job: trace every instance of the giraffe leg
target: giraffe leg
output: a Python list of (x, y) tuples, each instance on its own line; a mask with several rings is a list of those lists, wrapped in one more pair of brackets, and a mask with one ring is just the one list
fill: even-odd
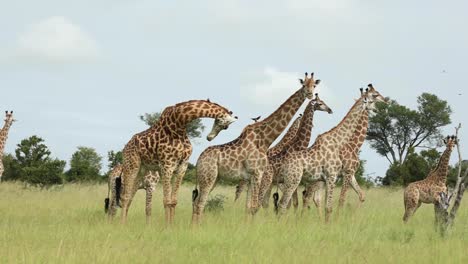
[(167, 226), (171, 224), (171, 220), (172, 194), (172, 186), (171, 181), (174, 170), (174, 167), (167, 165), (165, 166), (161, 166), (161, 174), (163, 189), (163, 202), (165, 213), (165, 221)]
[(281, 215), (284, 214), (290, 202), (292, 196), (294, 192), (298, 187), (300, 182), (300, 177), (297, 173), (293, 173), (287, 176), (288, 177), (289, 177), (284, 183), (280, 185), (282, 190), (283, 194), (279, 202), (278, 208), (278, 212), (280, 216)]
[(0, 156), (0, 183), (2, 180), (2, 176), (4, 171), (4, 167), (3, 162)]
[(405, 213), (403, 217), (403, 222), (407, 223), (409, 219), (416, 211), (419, 207), (420, 207), (421, 203), (419, 200), (419, 191), (411, 186), (409, 186), (406, 191), (405, 189), (404, 197)]
[(365, 195), (362, 191), (353, 173), (353, 176), (351, 178), (351, 182), (350, 180), (351, 186), (356, 193), (359, 197), (360, 202), (363, 203), (365, 200)]
[(251, 215), (255, 215), (259, 208), (259, 191), (262, 177), (263, 173), (264, 172), (259, 169), (256, 169), (251, 177), (251, 206), (250, 213)]
[(239, 198), (241, 194), (244, 190), (247, 184), (247, 183), (243, 178), (236, 187), (235, 197), (235, 201), (237, 201)]
[(269, 207), (270, 200), (272, 188), (273, 187), (271, 184), (270, 186), (266, 192), (263, 199), (262, 204), (262, 206), (264, 209), (268, 209)]
[(218, 174), (218, 169), (216, 164), (211, 162), (200, 162), (200, 157), (197, 167), (197, 174), (199, 191), (198, 196), (194, 199), (193, 204), (192, 221), (192, 225), (196, 225), (200, 224), (206, 203), (207, 203), (208, 196), (215, 184)]
[(175, 172), (175, 179), (173, 185), (172, 195), (171, 202), (171, 224), (174, 220), (175, 214), (175, 210), (178, 200), (178, 192), (184, 176), (186, 172), (188, 164), (187, 160), (185, 162), (178, 166), (178, 167)]
[(343, 184), (341, 189), (339, 201), (338, 205), (338, 209), (342, 208), (344, 205), (345, 200), (346, 198), (346, 194), (350, 184), (350, 176), (348, 172), (349, 171), (345, 171), (343, 175)]
[(332, 173), (332, 174), (328, 176), (325, 183), (326, 185), (326, 196), (325, 215), (325, 223), (329, 223), (333, 208), (332, 206), (333, 202), (333, 193), (335, 186), (336, 177), (336, 173)]
[(151, 223), (152, 204), (152, 200), (153, 194), (156, 188), (157, 183), (159, 180), (159, 174), (156, 170), (155, 172), (149, 172), (147, 176), (145, 177), (144, 184), (146, 192), (146, 206), (145, 210), (146, 216), (146, 223), (149, 224)]
[[(261, 201), (264, 208), (266, 208), (268, 207), (269, 195), (270, 190), (271, 192), (271, 187), (273, 179), (273, 170), (272, 166), (269, 165), (264, 173), (263, 173), (259, 189), (259, 201)], [(266, 202), (266, 207), (265, 206), (265, 200)]]
[(116, 190), (116, 185), (115, 180), (116, 182), (116, 177), (109, 176), (109, 181), (108, 186), (110, 194), (109, 201), (108, 218), (111, 222), (115, 216), (117, 209)]
[[(122, 206), (121, 221), (124, 225), (127, 220), (128, 210), (135, 194), (138, 187), (136, 181), (137, 176), (140, 168), (140, 159), (134, 155), (133, 159), (133, 163), (129, 162), (125, 163), (124, 169), (121, 180), (122, 180), (122, 195), (121, 200)], [(118, 197), (115, 198), (116, 202), (118, 201)], [(129, 156), (128, 160), (132, 159)]]

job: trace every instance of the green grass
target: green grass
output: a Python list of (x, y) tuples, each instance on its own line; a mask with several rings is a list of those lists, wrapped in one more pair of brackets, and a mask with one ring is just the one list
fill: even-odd
[(278, 221), (272, 211), (260, 211), (252, 223), (245, 222), (244, 201), (233, 204), (234, 187), (217, 187), (212, 194), (221, 193), (228, 197), (224, 211), (212, 214), (206, 213), (203, 226), (194, 230), (190, 228), (191, 212), (191, 186), (184, 186), (181, 191), (174, 228), (164, 229), (160, 185), (155, 196), (152, 226), (145, 225), (144, 208), (144, 191), (139, 192), (130, 209), (128, 225), (122, 226), (117, 222), (108, 224), (103, 211), (103, 200), (107, 194), (106, 185), (94, 186), (70, 185), (60, 189), (44, 191), (33, 189), (24, 189), (20, 184), (2, 183), (0, 187), (0, 263), (468, 263), (468, 201), (464, 201), (451, 233), (443, 239), (433, 229), (433, 206), (423, 205), (407, 226), (402, 224), (403, 207), (401, 190), (389, 189), (367, 189), (367, 200), (359, 209), (356, 195), (351, 192), (345, 210), (329, 224), (320, 223), (314, 208), (303, 217), (290, 213)]

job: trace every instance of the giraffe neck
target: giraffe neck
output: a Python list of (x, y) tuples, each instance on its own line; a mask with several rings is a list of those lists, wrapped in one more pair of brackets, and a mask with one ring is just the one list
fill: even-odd
[(367, 110), (364, 110), (362, 114), (356, 127), (355, 131), (350, 140), (349, 143), (352, 148), (353, 152), (357, 152), (362, 146), (366, 138), (368, 127), (369, 114)]
[(308, 146), (310, 141), (313, 124), (314, 112), (315, 114), (313, 102), (311, 100), (304, 111), (303, 117), (301, 121), (300, 127), (292, 143), (288, 149), (288, 151), (298, 151), (302, 150), (307, 149)]
[(363, 106), (364, 101), (362, 97), (358, 99), (348, 112), (347, 114), (338, 125), (321, 135), (317, 138), (321, 140), (326, 140), (335, 146), (341, 146), (345, 144), (349, 141), (355, 130), (356, 125), (360, 118), (364, 109)]
[(3, 127), (0, 131), (0, 155), (3, 155), (3, 153), (5, 145), (8, 135), (9, 130), (12, 124), (12, 121), (6, 121)]
[(288, 130), (281, 140), (273, 147), (268, 150), (267, 154), (271, 157), (276, 155), (280, 153), (284, 149), (289, 146), (296, 135), (299, 129), (302, 117), (298, 117), (293, 123)]
[(451, 153), (453, 149), (453, 147), (451, 146), (446, 148), (446, 149), (439, 160), (439, 161), (431, 176), (435, 178), (436, 181), (445, 184), (447, 177), (449, 169), (449, 164)]
[(164, 122), (165, 127), (169, 128), (170, 130), (179, 134), (185, 133), (188, 122), (189, 123), (195, 119), (200, 118), (219, 118), (228, 113), (229, 111), (225, 108), (215, 103), (210, 102), (202, 100), (190, 100), (192, 101), (183, 102), (169, 107), (164, 110), (161, 116), (160, 122)]
[(302, 87), (290, 97), (274, 112), (268, 117), (264, 120), (255, 124), (251, 125), (255, 133), (262, 135), (258, 139), (257, 145), (261, 148), (268, 149), (269, 147), (283, 131), (287, 126), (293, 117), (305, 100), (306, 96)]

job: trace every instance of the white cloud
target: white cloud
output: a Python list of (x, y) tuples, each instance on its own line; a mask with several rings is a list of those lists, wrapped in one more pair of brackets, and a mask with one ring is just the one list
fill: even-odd
[[(303, 78), (303, 75), (298, 73), (284, 72), (272, 67), (265, 67), (262, 72), (260, 78), (257, 77), (251, 84), (244, 85), (241, 89), (242, 96), (248, 101), (257, 105), (259, 104), (263, 106), (278, 106), (293, 93), (300, 88), (299, 78)], [(332, 92), (322, 79), (321, 82), (317, 87), (315, 92), (319, 93), (321, 98), (330, 105), (336, 102)]]
[(275, 106), (279, 104), (291, 95), (296, 90), (300, 87), (298, 79), (300, 77), (296, 73), (282, 72), (272, 67), (265, 67), (262, 73), (262, 76), (251, 84), (246, 85), (241, 88), (241, 93), (244, 98), (253, 103), (269, 106)]
[(99, 53), (96, 41), (77, 25), (70, 22), (67, 18), (60, 16), (54, 16), (29, 26), (18, 38), (15, 56), (24, 59), (43, 62), (62, 63), (88, 62), (97, 58)]

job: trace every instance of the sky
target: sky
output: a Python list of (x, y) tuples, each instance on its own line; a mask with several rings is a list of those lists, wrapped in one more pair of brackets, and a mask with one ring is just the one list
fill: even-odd
[[(298, 80), (306, 72), (313, 72), (322, 82), (318, 88), (319, 95), (334, 111), (333, 115), (315, 113), (313, 138), (335, 126), (345, 115), (359, 94), (358, 88), (371, 83), (383, 94), (414, 110), (418, 94), (425, 92), (434, 93), (449, 103), (453, 110), (452, 124), (443, 129), (445, 134), (452, 134), (457, 123), (463, 124), (460, 136), (462, 147), (468, 135), (468, 120), (465, 103), (468, 95), (464, 82), (468, 73), (468, 37), (466, 33), (468, 1), (404, 1), (328, 0), (252, 1), (217, 0), (204, 1), (104, 0), (0, 0), (0, 110), (14, 110), (17, 121), (11, 128), (5, 152), (12, 153), (22, 139), (35, 135), (42, 137), (54, 156), (68, 161), (78, 146), (92, 147), (105, 158), (108, 150), (120, 150), (134, 134), (147, 128), (138, 118), (143, 113), (159, 111), (181, 101), (209, 98), (233, 111), (240, 118), (210, 143), (205, 138), (214, 120), (203, 120), (207, 128), (202, 138), (193, 142), (194, 149), (190, 161), (195, 163), (200, 153), (208, 146), (226, 143), (238, 137), (243, 128), (252, 122), (250, 117), (267, 116), (300, 87)], [(389, 162), (371, 149), (366, 142), (360, 158), (367, 160), (366, 173), (383, 177)], [(468, 158), (468, 148), (464, 148), (461, 155)], [(453, 154), (452, 164), (458, 160)]]

